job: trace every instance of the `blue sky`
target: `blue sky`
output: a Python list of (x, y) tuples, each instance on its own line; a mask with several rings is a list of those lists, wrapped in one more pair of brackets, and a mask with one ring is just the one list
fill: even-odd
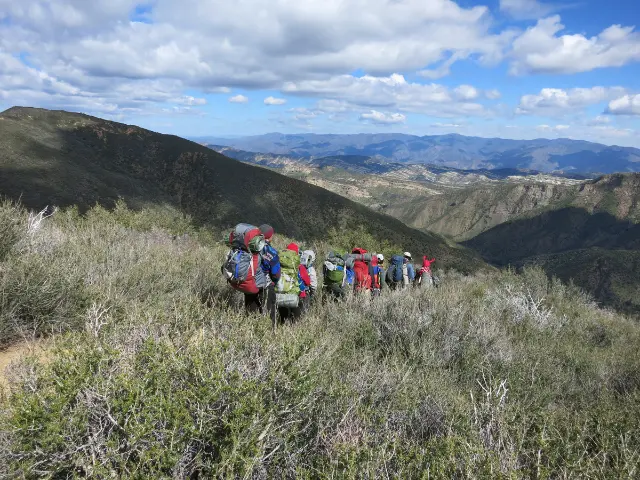
[(366, 132), (403, 132), (422, 135), (446, 133), (513, 138), (564, 137), (640, 147), (640, 30), (640, 11), (635, 0), (559, 0), (553, 3), (534, 0), (243, 0), (228, 1), (210, 0), (0, 0), (0, 109), (22, 105), (78, 111), (183, 136), (219, 136), (285, 132), (347, 133)]

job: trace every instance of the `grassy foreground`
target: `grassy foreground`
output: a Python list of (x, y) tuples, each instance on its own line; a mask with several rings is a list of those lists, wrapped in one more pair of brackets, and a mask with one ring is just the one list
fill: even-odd
[[(193, 229), (188, 220), (170, 209), (134, 213), (119, 205), (113, 213), (97, 207), (81, 218), (74, 210), (61, 211), (27, 232), (28, 213), (6, 203), (0, 209), (0, 344), (7, 345), (21, 338), (55, 334), (46, 363), (30, 358), (10, 368), (10, 385), (0, 401), (0, 477), (185, 478), (635, 478), (640, 472), (640, 328), (636, 321), (600, 309), (576, 288), (551, 280), (541, 270), (529, 269), (521, 277), (505, 271), (464, 277), (452, 271), (441, 272), (441, 289), (389, 294), (380, 299), (352, 298), (346, 303), (317, 303), (305, 319), (272, 332), (269, 319), (243, 315), (238, 296), (225, 287), (218, 270), (225, 248), (217, 241), (221, 235)], [(330, 245), (315, 245), (321, 253)]]

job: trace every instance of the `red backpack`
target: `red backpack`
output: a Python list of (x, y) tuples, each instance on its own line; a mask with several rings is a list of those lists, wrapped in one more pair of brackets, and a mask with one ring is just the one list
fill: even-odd
[(258, 228), (252, 225), (246, 224), (238, 224), (230, 234), (229, 241), (231, 248), (222, 267), (222, 271), (227, 281), (231, 287), (244, 293), (255, 294), (259, 292), (259, 289), (267, 286), (267, 278), (261, 267), (260, 253), (264, 245), (264, 238)]
[(360, 248), (353, 248), (352, 253), (355, 257), (353, 271), (354, 269), (355, 279), (354, 286), (356, 291), (367, 290), (371, 290), (372, 286), (372, 273), (370, 265), (372, 259), (372, 255), (367, 253), (367, 250)]

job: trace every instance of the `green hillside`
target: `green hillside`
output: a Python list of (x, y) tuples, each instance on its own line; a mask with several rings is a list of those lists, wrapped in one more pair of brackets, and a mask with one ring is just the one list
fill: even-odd
[(605, 305), (611, 306), (621, 311), (640, 315), (640, 250), (608, 250), (594, 247), (594, 248), (575, 250), (559, 253), (533, 256), (515, 263), (521, 265), (539, 265), (549, 274), (557, 277), (567, 282), (572, 281), (583, 288)]
[(391, 244), (418, 255), (424, 253), (436, 255), (445, 265), (469, 272), (485, 264), (476, 254), (434, 234), (415, 231), (392, 217), (373, 212), (365, 207), (321, 188), (260, 168), (237, 162), (196, 143), (175, 136), (158, 134), (141, 128), (68, 112), (15, 107), (0, 114), (0, 195), (19, 200), (27, 207), (38, 209), (46, 205), (70, 206), (76, 204), (82, 211), (97, 203), (111, 208), (120, 196), (134, 207), (163, 204), (174, 206), (189, 216), (196, 224), (227, 227), (244, 220), (258, 225), (267, 221), (281, 232), (306, 241), (324, 240), (329, 234), (340, 235), (351, 232), (367, 232), (381, 244)]

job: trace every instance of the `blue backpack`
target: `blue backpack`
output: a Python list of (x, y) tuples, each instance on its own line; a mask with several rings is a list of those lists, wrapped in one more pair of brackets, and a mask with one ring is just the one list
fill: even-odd
[(403, 282), (403, 271), (404, 257), (400, 255), (393, 255), (391, 259), (391, 263), (393, 271), (392, 278), (393, 282)]

